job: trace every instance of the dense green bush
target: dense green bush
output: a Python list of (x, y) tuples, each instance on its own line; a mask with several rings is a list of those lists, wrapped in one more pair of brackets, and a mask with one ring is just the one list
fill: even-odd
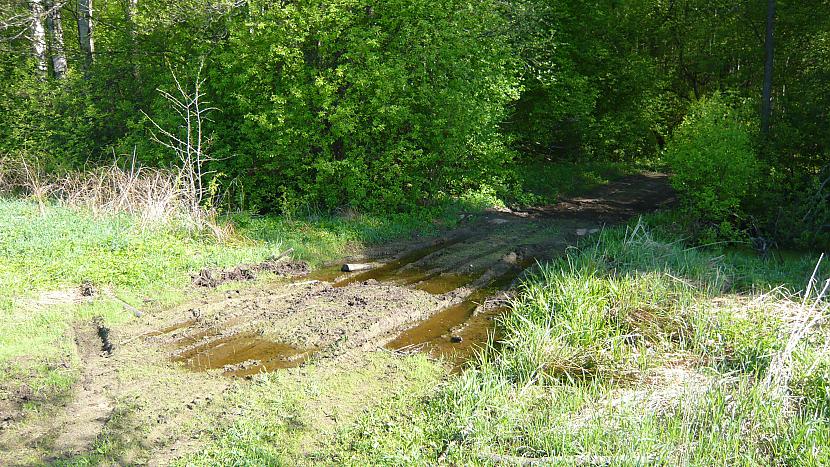
[(73, 76), (62, 82), (41, 81), (18, 70), (6, 86), (0, 85), (0, 158), (24, 158), (30, 163), (36, 162), (46, 170), (54, 171), (83, 165), (98, 147), (98, 142), (92, 136), (103, 119), (87, 96), (74, 87), (76, 83)]
[(227, 159), (219, 170), (244, 179), (249, 205), (270, 208), (296, 202), (330, 208), (346, 205), (363, 209), (402, 208), (443, 192), (453, 192), (499, 178), (510, 157), (498, 130), (508, 102), (516, 98), (515, 61), (502, 37), (504, 26), (493, 1), (394, 0), (369, 6), (356, 0), (281, 2), (252, 1), (249, 16), (230, 26), (230, 38), (209, 82), (223, 111), (222, 123), (217, 127), (216, 155)]
[(720, 235), (732, 235), (735, 217), (741, 215), (741, 203), (749, 194), (759, 172), (759, 167), (754, 148), (752, 131), (741, 119), (738, 110), (728, 104), (725, 98), (717, 94), (710, 98), (702, 99), (693, 104), (683, 122), (675, 131), (666, 148), (665, 157), (673, 173), (672, 182), (680, 194), (686, 207), (705, 226), (717, 226)]

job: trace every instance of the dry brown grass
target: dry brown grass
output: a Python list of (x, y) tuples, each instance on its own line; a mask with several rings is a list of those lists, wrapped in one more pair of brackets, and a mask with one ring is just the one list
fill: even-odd
[(94, 216), (128, 214), (138, 219), (142, 227), (161, 225), (181, 226), (193, 231), (207, 231), (221, 241), (233, 236), (232, 226), (219, 224), (215, 209), (206, 209), (192, 199), (192, 191), (184, 184), (182, 174), (176, 170), (142, 167), (133, 160), (126, 168), (116, 162), (89, 170), (70, 172), (58, 175), (45, 173), (36, 161), (12, 160), (0, 160), (0, 195), (26, 197), (36, 202), (42, 214), (46, 214), (46, 205), (51, 202), (90, 213)]
[[(830, 279), (822, 281), (818, 276), (824, 255), (822, 254), (812, 274), (800, 303), (792, 299), (784, 308), (789, 311), (786, 315), (788, 337), (784, 348), (773, 356), (765, 383), (771, 390), (782, 395), (786, 393), (793, 375), (795, 363), (794, 355), (798, 347), (813, 334), (820, 333), (822, 326), (827, 322), (827, 318), (830, 313)], [(830, 339), (825, 335), (824, 353), (830, 346)]]

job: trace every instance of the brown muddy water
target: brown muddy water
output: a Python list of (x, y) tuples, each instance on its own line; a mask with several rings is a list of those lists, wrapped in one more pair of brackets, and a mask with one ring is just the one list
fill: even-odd
[[(335, 283), (335, 287), (343, 287), (352, 283), (370, 280), (374, 279), (380, 282), (393, 282), (397, 280), (402, 280), (406, 281), (409, 276), (402, 275), (401, 271), (407, 266), (425, 258), (430, 255), (466, 240), (469, 236), (459, 236), (452, 239), (437, 243), (427, 247), (415, 250), (398, 259), (373, 269), (350, 276)], [(415, 273), (421, 273), (421, 271), (415, 271)]]
[[(500, 253), (488, 247), (485, 254), (478, 251), (450, 264), (422, 260), (436, 254), (445, 254), (450, 247), (468, 248), (462, 244), (468, 237), (458, 237), (415, 250), (369, 271), (350, 273), (341, 272), (339, 262), (295, 279), (285, 287), (317, 281), (327, 282), (332, 289), (361, 288), (367, 283), (382, 283), (424, 292), (450, 304), (434, 309), (417, 321), (407, 322), (386, 332), (387, 349), (398, 351), (416, 351), (447, 360), (457, 369), (468, 360), (494, 336), (497, 317), (509, 310), (504, 306), (487, 307), (487, 300), (510, 286), (535, 260), (530, 258), (514, 263), (472, 271), (455, 272), (461, 263), (468, 263), (489, 254), (500, 258)], [(227, 377), (242, 377), (301, 365), (320, 349), (294, 345), (250, 331), (226, 331), (245, 322), (238, 315), (215, 326), (199, 327), (198, 320), (185, 320), (147, 334), (153, 337), (161, 336), (175, 350), (172, 359), (195, 371), (223, 369)], [(377, 304), (367, 303), (371, 308)]]
[(213, 340), (183, 352), (173, 358), (173, 361), (180, 362), (192, 370), (203, 371), (214, 369), (224, 369), (225, 376), (236, 377), (247, 376), (252, 374), (299, 366), (313, 353), (313, 349), (302, 350), (283, 343), (275, 342), (254, 334), (242, 333)]
[[(486, 307), (486, 301), (508, 288), (531, 266), (536, 262), (535, 258), (527, 258), (504, 273), (492, 279), (483, 287), (475, 290), (461, 302), (442, 310), (403, 332), (397, 337), (385, 345), (387, 349), (399, 351), (416, 350), (426, 353), (431, 356), (449, 361), (457, 371), (491, 340), (497, 339), (497, 318), (511, 310), (508, 306)], [(422, 290), (435, 291), (430, 293), (447, 293), (473, 281), (475, 276), (456, 276), (448, 281), (444, 280), (444, 276), (439, 276), (415, 287)]]

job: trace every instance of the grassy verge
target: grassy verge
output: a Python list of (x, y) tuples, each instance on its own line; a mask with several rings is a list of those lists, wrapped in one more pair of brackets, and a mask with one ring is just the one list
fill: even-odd
[(510, 314), (501, 322), (505, 338), (497, 350), (485, 351), (478, 366), (440, 387), (428, 400), (399, 411), (375, 410), (342, 432), (326, 455), (329, 461), (348, 464), (466, 464), (521, 463), (537, 460), (564, 465), (592, 463), (634, 465), (646, 462), (669, 465), (824, 465), (830, 461), (830, 396), (826, 329), (809, 333), (795, 345), (792, 358), (781, 360), (790, 338), (810, 312), (791, 291), (779, 288), (765, 294), (737, 287), (735, 278), (752, 269), (757, 276), (767, 267), (792, 280), (805, 274), (802, 260), (781, 263), (744, 257), (737, 263), (734, 258), (658, 240), (649, 231), (638, 229), (604, 231), (596, 243), (574, 251), (561, 261), (547, 265), (525, 285)]

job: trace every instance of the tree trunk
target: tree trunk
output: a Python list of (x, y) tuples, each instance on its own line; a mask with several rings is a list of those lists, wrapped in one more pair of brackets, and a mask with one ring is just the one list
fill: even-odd
[(127, 0), (127, 18), (130, 23), (134, 23), (134, 19), (137, 11), (138, 0)]
[(45, 12), (42, 0), (30, 0), (30, 10), (32, 15), (31, 30), (31, 39), (33, 52), (35, 60), (36, 72), (44, 77), (48, 74), (47, 51), (46, 37), (43, 23), (43, 19)]
[(60, 7), (53, 4), (49, 5), (50, 10), (47, 19), (47, 23), (50, 37), (53, 71), (55, 79), (61, 79), (65, 76), (67, 69), (67, 61), (65, 51)]
[(129, 31), (130, 46), (130, 58), (133, 71), (133, 76), (137, 81), (139, 78), (137, 59), (138, 52), (137, 47), (137, 31), (136, 20), (138, 4), (138, 0), (127, 0), (126, 13), (127, 23)]
[(88, 70), (93, 61), (94, 48), (93, 29), (93, 0), (78, 0), (78, 32), (80, 49), (85, 56), (85, 65)]
[(769, 131), (772, 106), (771, 97), (774, 66), (774, 28), (776, 9), (776, 0), (768, 0), (765, 47), (766, 51), (765, 71), (764, 75), (761, 118), (761, 130), (764, 135), (768, 135)]

